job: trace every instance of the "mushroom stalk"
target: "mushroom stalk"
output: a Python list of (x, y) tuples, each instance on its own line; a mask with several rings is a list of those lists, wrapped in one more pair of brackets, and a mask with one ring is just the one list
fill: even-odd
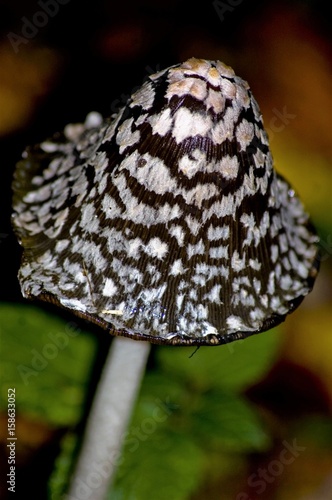
[(97, 389), (87, 424), (79, 457), (70, 485), (66, 500), (78, 500), (85, 499), (104, 500), (118, 465), (126, 430), (144, 373), (146, 364), (150, 349), (150, 342), (136, 342), (130, 339), (122, 337), (115, 337), (105, 364)]

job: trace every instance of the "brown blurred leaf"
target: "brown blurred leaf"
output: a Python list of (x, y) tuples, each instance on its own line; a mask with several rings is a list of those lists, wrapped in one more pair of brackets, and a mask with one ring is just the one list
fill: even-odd
[(331, 309), (331, 304), (327, 302), (320, 307), (312, 308), (302, 307), (300, 312), (294, 312), (288, 319), (285, 325), (287, 329), (283, 352), (284, 358), (306, 367), (319, 377), (326, 387), (330, 396), (332, 402), (332, 332)]
[(61, 63), (59, 55), (54, 51), (47, 48), (36, 47), (32, 42), (29, 42), (26, 47), (22, 47), (18, 53), (15, 53), (9, 43), (3, 43), (0, 47), (0, 65), (1, 69), (0, 78), (0, 135), (6, 135), (25, 126), (31, 117), (39, 100), (47, 95), (50, 91), (53, 85), (61, 67)]

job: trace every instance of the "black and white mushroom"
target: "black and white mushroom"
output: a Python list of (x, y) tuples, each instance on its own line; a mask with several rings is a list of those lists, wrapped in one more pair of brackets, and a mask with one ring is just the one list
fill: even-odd
[[(193, 58), (150, 76), (117, 115), (105, 120), (95, 113), (89, 115), (85, 124), (67, 126), (64, 133), (26, 150), (15, 172), (13, 226), (24, 250), (19, 276), (22, 292), (25, 297), (50, 301), (100, 325), (113, 335), (160, 344), (180, 345), (219, 345), (270, 329), (284, 320), (311, 290), (318, 270), (317, 248), (318, 238), (299, 199), (290, 185), (275, 171), (260, 111), (247, 83), (221, 62)], [(126, 341), (135, 350), (138, 344)], [(130, 369), (123, 360), (124, 372)]]

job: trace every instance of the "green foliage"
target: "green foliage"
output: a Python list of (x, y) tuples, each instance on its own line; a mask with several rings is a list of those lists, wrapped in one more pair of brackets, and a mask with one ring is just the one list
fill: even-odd
[[(235, 460), (233, 455), (266, 450), (270, 443), (270, 439), (256, 410), (241, 394), (244, 389), (258, 380), (268, 369), (277, 352), (279, 341), (277, 333), (273, 331), (229, 346), (200, 348), (192, 357), (193, 348), (159, 347), (155, 349), (157, 368), (146, 375), (129, 430), (126, 436), (124, 449), (115, 483), (109, 498), (119, 500), (144, 500), (151, 497), (160, 500), (168, 498), (183, 500), (188, 498), (202, 483), (204, 477), (230, 473), (225, 465), (228, 456), (230, 461)], [(216, 467), (215, 474), (210, 468)]]
[(297, 438), (299, 442), (314, 443), (315, 446), (321, 448), (322, 450), (327, 449), (332, 450), (332, 421), (330, 415), (319, 415), (313, 414), (311, 415), (307, 415), (303, 417), (298, 421), (296, 421), (296, 432)]
[(61, 452), (55, 461), (53, 473), (51, 475), (48, 486), (49, 490), (49, 498), (53, 500), (61, 500), (68, 484), (68, 480), (72, 467), (72, 458), (74, 455), (77, 444), (78, 436), (72, 432), (68, 432), (62, 439), (60, 444), (61, 448)]
[(75, 322), (66, 322), (54, 315), (49, 315), (40, 308), (29, 305), (9, 304), (1, 303), (0, 307), (1, 375), (1, 409), (6, 410), (6, 395), (9, 387), (15, 387), (17, 411), (39, 419), (45, 420), (49, 423), (57, 426), (70, 425), (77, 422), (84, 398), (85, 384), (90, 374), (90, 368), (96, 347), (93, 338), (80, 330)]
[[(125, 440), (125, 447), (115, 485), (110, 494), (110, 499), (129, 500), (141, 500), (149, 498), (149, 493), (154, 492), (152, 497), (161, 500), (165, 498), (184, 499), (196, 490), (202, 481), (205, 472), (210, 466), (210, 455), (220, 454), (215, 466), (219, 465), (224, 453), (255, 451), (265, 449), (269, 444), (269, 440), (258, 417), (247, 401), (241, 397), (220, 389), (205, 393), (193, 393), (185, 383), (180, 386), (180, 380), (167, 379), (167, 385), (163, 376), (147, 375), (131, 425)], [(159, 395), (154, 390), (158, 377), (161, 381)]]
[[(193, 356), (194, 348), (155, 347), (153, 351), (155, 365), (146, 374), (128, 432), (125, 437), (124, 451), (119, 460), (119, 469), (109, 498), (113, 500), (143, 500), (147, 498), (185, 500), (195, 493), (207, 477), (218, 477), (229, 472), (226, 463), (241, 463), (241, 456), (248, 452), (265, 450), (269, 445), (269, 437), (256, 410), (242, 394), (246, 388), (260, 379), (269, 368), (277, 352), (280, 337), (274, 330), (248, 339), (224, 346), (200, 348)], [(96, 346), (93, 337), (80, 331), (74, 322), (68, 323), (33, 306), (0, 304), (2, 384), (1, 389), (4, 410), (8, 386), (16, 388), (18, 411), (59, 426), (76, 424), (81, 412), (85, 388)], [(50, 498), (60, 499), (68, 479), (76, 437), (69, 433), (63, 440), (61, 453), (57, 459), (50, 483)]]
[(193, 410), (191, 418), (192, 433), (206, 447), (222, 450), (244, 452), (265, 449), (270, 443), (269, 439), (263, 428), (262, 424), (255, 411), (244, 398), (221, 390), (215, 390), (202, 395), (198, 402), (197, 407)]
[(188, 380), (198, 388), (226, 388), (237, 391), (242, 390), (259, 380), (271, 365), (276, 355), (280, 340), (280, 331), (275, 329), (259, 335), (255, 335), (246, 339), (215, 347), (202, 347), (192, 356), (194, 348), (180, 348), (164, 347), (159, 349), (157, 353), (158, 360), (163, 370), (171, 375), (179, 377), (184, 380)]
[(202, 477), (204, 458), (202, 451), (188, 434), (167, 426), (149, 435), (142, 434), (143, 439), (139, 442), (139, 446), (135, 452), (130, 452), (128, 448), (115, 486), (108, 498), (112, 500), (130, 500), (154, 498), (160, 500), (182, 500), (195, 491)]

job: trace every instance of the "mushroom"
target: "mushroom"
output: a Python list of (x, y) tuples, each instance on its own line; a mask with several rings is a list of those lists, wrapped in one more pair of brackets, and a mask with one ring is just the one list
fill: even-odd
[(114, 469), (111, 458), (121, 448), (121, 440), (142, 374), (150, 343), (186, 346), (220, 345), (270, 329), (284, 320), (311, 290), (318, 271), (317, 236), (299, 199), (286, 180), (275, 172), (260, 111), (247, 83), (221, 62), (193, 58), (150, 76), (116, 115), (104, 120), (96, 113), (89, 114), (84, 124), (68, 125), (62, 134), (26, 150), (16, 169), (14, 180), (13, 224), (20, 243), (24, 249), (19, 279), (24, 297), (49, 301), (97, 324), (116, 336), (97, 392), (79, 462), (68, 498), (75, 498), (78, 481), (87, 480), (92, 462), (109, 464), (101, 482), (93, 491), (94, 500), (103, 498)]

